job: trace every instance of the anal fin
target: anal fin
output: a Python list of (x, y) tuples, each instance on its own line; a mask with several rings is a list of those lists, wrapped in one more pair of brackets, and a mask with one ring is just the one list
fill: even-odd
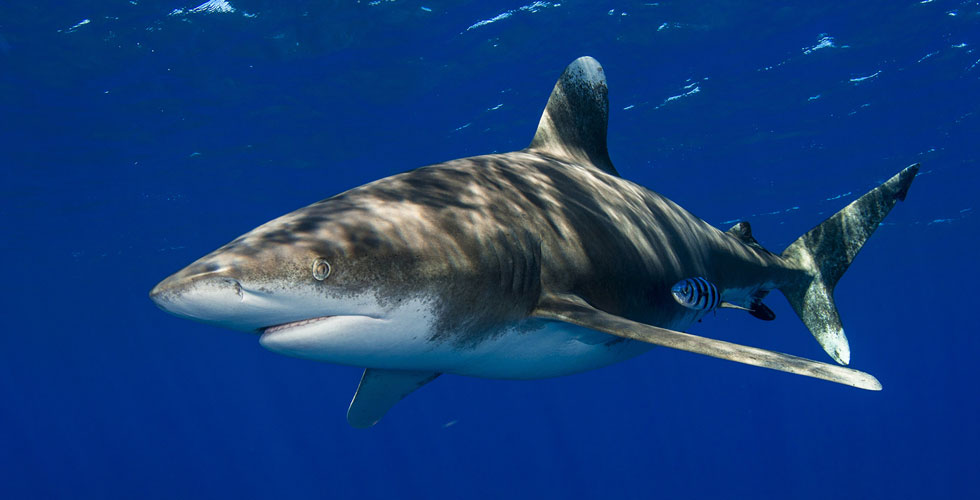
[(758, 348), (741, 345), (675, 331), (637, 322), (596, 309), (576, 295), (562, 294), (546, 294), (532, 313), (533, 317), (562, 321), (621, 337), (737, 362), (825, 380), (868, 390), (881, 390), (881, 383), (870, 374), (848, 368)]
[(347, 414), (347, 418), (350, 425), (357, 428), (367, 428), (376, 424), (390, 408), (409, 394), (438, 377), (440, 373), (425, 371), (412, 371), (379, 369), (367, 368), (363, 373), (359, 386), (352, 400)]

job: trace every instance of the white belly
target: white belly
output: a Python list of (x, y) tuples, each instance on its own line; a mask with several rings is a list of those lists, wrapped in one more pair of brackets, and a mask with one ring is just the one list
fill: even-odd
[[(433, 341), (431, 316), (423, 303), (407, 304), (387, 317), (346, 316), (336, 317), (263, 335), (260, 341), (262, 345), (278, 353), (313, 360), (370, 368), (429, 371), (489, 378), (518, 379), (546, 378), (582, 372), (620, 362), (650, 350), (654, 346), (642, 342), (624, 339), (600, 332), (562, 322), (532, 319), (511, 325), (502, 325), (500, 329), (484, 336), (483, 340), (462, 342), (452, 337)], [(671, 328), (680, 329), (688, 327), (693, 318), (682, 318)]]
[(560, 376), (587, 371), (620, 362), (648, 351), (654, 346), (647, 343), (624, 339), (574, 325), (553, 321), (537, 320), (539, 328), (527, 331), (517, 328), (510, 328), (491, 340), (485, 341), (474, 348), (455, 351), (460, 361), (448, 372), (463, 375), (490, 378), (515, 379), (530, 379)]

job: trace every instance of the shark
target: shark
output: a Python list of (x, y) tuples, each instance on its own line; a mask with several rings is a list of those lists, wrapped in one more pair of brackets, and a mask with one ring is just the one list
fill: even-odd
[[(443, 374), (503, 379), (537, 379), (579, 373), (624, 361), (660, 346), (872, 390), (882, 389), (874, 376), (849, 367), (850, 349), (833, 297), (834, 287), (861, 248), (895, 204), (903, 200), (919, 166), (910, 165), (807, 232), (780, 253), (769, 252), (754, 237), (747, 221), (723, 232), (667, 198), (621, 177), (610, 159), (606, 140), (609, 106), (604, 68), (592, 57), (581, 57), (567, 66), (554, 87), (530, 144), (522, 150), (453, 160), (404, 172), (357, 187), (269, 221), (201, 258), (155, 285), (148, 295), (157, 306), (176, 316), (257, 335), (260, 345), (282, 355), (365, 368), (346, 416), (352, 427), (373, 427), (399, 400)], [(708, 312), (683, 306), (672, 298), (673, 284), (698, 276), (715, 286), (721, 300), (766, 321), (775, 316), (762, 302), (770, 291), (779, 290), (834, 363), (818, 361), (683, 332)]]

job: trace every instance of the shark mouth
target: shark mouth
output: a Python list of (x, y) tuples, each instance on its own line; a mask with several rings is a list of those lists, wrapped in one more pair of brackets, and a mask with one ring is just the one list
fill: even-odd
[(302, 326), (326, 320), (336, 316), (322, 316), (308, 319), (285, 323), (259, 329), (262, 334), (267, 334)]

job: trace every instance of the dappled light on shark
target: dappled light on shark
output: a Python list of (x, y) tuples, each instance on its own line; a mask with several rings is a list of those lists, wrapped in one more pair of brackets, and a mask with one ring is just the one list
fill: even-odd
[[(569, 65), (555, 86), (530, 145), (524, 150), (455, 160), (380, 179), (272, 220), (209, 254), (158, 284), (149, 295), (162, 308), (181, 317), (261, 335), (260, 343), (276, 353), (366, 368), (348, 414), (349, 423), (360, 428), (374, 425), (398, 400), (444, 373), (492, 378), (531, 379), (578, 373), (626, 360), (659, 345), (873, 390), (882, 387), (873, 376), (845, 367), (688, 334), (681, 332), (718, 307), (770, 321), (774, 315), (762, 302), (771, 290), (781, 290), (826, 352), (842, 366), (850, 362), (850, 350), (832, 298), (832, 290), (863, 244), (897, 201), (904, 199), (918, 166), (909, 167), (828, 219), (777, 255), (756, 242), (747, 223), (741, 222), (727, 232), (716, 229), (663, 196), (621, 178), (609, 158), (606, 143), (608, 100), (604, 71), (593, 58), (583, 57)], [(712, 307), (692, 307), (674, 299), (673, 286), (695, 278), (702, 279)]]

